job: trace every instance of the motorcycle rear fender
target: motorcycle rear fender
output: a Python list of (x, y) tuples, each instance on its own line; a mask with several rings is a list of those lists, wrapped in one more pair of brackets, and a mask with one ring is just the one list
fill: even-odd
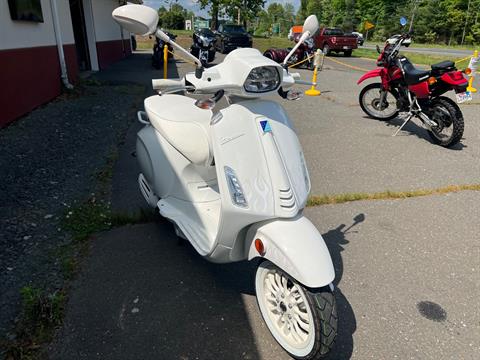
[[(249, 260), (259, 257), (267, 259), (286, 272), (300, 283), (308, 287), (317, 288), (325, 286), (329, 284), (333, 281), (335, 276), (333, 264), (327, 247), (321, 235), (313, 224), (301, 214), (299, 216), (289, 219), (277, 219), (258, 223), (251, 226), (247, 233), (246, 249)], [(255, 239), (260, 239), (264, 246), (264, 255), (259, 254), (255, 247)]]
[(442, 75), (440, 79), (446, 83), (451, 85), (454, 87), (460, 86), (465, 86), (468, 82), (468, 80), (464, 77), (462, 72), (460, 71), (456, 71), (452, 72), (448, 72)]
[(386, 70), (383, 68), (379, 68), (377, 69), (371, 70), (363, 75), (357, 82), (357, 85), (370, 78), (377, 77), (381, 76), (383, 80), (383, 78), (386, 74)]

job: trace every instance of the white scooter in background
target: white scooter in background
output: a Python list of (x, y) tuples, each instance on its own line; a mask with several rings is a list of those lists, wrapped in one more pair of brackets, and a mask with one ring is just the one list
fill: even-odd
[[(337, 316), (333, 288), (334, 270), (330, 255), (320, 233), (302, 213), (310, 190), (310, 181), (301, 147), (288, 115), (278, 103), (260, 98), (277, 92), (284, 98), (295, 99), (299, 93), (284, 91), (295, 83), (312, 84), (299, 80), (299, 74), (290, 74), (285, 65), (298, 46), (318, 30), (318, 19), (312, 15), (305, 22), (302, 37), (286, 58), (283, 67), (262, 55), (258, 50), (249, 48), (233, 50), (221, 64), (204, 70), (200, 61), (157, 29), (158, 17), (156, 10), (140, 5), (124, 5), (113, 11), (113, 18), (129, 32), (144, 35), (154, 33), (197, 64), (196, 73), (189, 73), (182, 79), (152, 80), (153, 88), (160, 93), (144, 100), (145, 112), (139, 112), (139, 120), (146, 125), (138, 133), (136, 154), (142, 171), (138, 178), (141, 191), (149, 205), (159, 209), (160, 214), (174, 223), (178, 235), (188, 240), (200, 255), (213, 262), (224, 263), (261, 258), (255, 277), (256, 296), (261, 313), (272, 335), (285, 350), (296, 359), (316, 359), (326, 354), (332, 347), (337, 331)], [(180, 91), (195, 94), (214, 94), (211, 98), (197, 100), (172, 93)], [(229, 106), (219, 111), (212, 111), (221, 97), (226, 97)]]

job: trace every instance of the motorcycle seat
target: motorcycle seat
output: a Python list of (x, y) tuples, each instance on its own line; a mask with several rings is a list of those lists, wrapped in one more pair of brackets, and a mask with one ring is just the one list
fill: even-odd
[(444, 61), (434, 64), (431, 65), (432, 70), (447, 70), (455, 68), (455, 63), (452, 61)]
[(156, 95), (146, 98), (144, 102), (144, 106), (151, 124), (173, 147), (194, 164), (206, 166), (211, 162), (211, 148), (209, 132), (210, 123), (212, 115), (212, 111), (199, 108), (194, 104), (196, 100), (185, 96), (170, 94), (161, 96)]
[(406, 58), (401, 58), (400, 61), (402, 68), (404, 72), (405, 82), (409, 85), (414, 85), (422, 82), (427, 80), (430, 75), (430, 71), (428, 69), (427, 71), (421, 70), (416, 69), (414, 65)]

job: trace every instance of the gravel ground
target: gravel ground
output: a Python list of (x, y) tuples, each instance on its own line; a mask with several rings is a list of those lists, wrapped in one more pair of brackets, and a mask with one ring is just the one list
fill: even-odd
[(29, 284), (50, 289), (60, 288), (64, 280), (53, 252), (60, 246), (69, 242), (69, 236), (58, 227), (62, 214), (76, 201), (82, 201), (95, 189), (97, 181), (95, 173), (105, 166), (106, 159), (118, 143), (133, 119), (133, 111), (141, 102), (145, 90), (143, 86), (122, 83), (110, 85), (84, 85), (80, 96), (61, 97), (57, 100), (34, 111), (0, 132), (0, 322), (0, 336), (7, 334), (12, 328), (20, 307), (20, 289)]

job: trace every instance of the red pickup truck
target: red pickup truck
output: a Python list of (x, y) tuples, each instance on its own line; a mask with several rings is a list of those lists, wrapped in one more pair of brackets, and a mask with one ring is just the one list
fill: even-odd
[(322, 28), (316, 36), (314, 37), (315, 47), (322, 49), (325, 55), (327, 55), (332, 52), (338, 53), (339, 52), (343, 52), (345, 56), (351, 56), (353, 50), (357, 48), (357, 37), (352, 34), (346, 35), (341, 29), (335, 28)]

